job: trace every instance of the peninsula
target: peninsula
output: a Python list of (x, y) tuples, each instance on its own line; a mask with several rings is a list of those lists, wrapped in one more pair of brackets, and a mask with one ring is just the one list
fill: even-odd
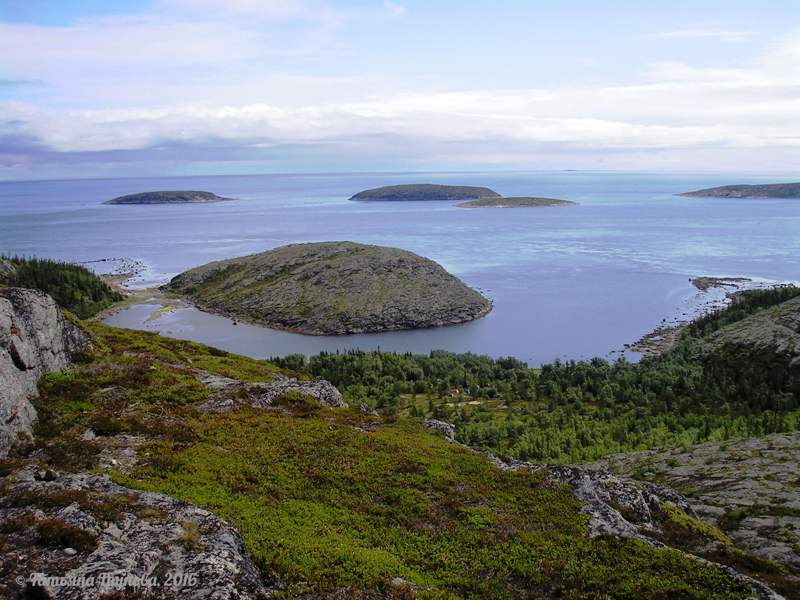
[(542, 207), (559, 206), (578, 205), (573, 201), (559, 199), (535, 197), (507, 197), (491, 198), (487, 197), (468, 201), (455, 205), (461, 208), (511, 208)]
[(351, 197), (350, 201), (463, 201), (484, 198), (499, 198), (500, 194), (488, 188), (484, 187), (426, 184), (403, 184), (370, 189), (358, 193)]
[(209, 203), (234, 200), (231, 198), (221, 197), (213, 193), (206, 191), (152, 191), (125, 195), (103, 202), (103, 204), (112, 205), (139, 205), (143, 204), (147, 205), (158, 204), (182, 204)]
[(210, 263), (187, 271), (175, 277), (164, 289), (188, 298), (199, 307), (277, 328), (312, 335), (335, 335), (423, 328), (461, 323), (482, 317), (491, 310), (491, 302), (450, 274), (436, 262), (404, 250), (344, 241), (287, 245), (264, 253)]
[(775, 198), (780, 198), (784, 199), (793, 198), (800, 198), (800, 183), (782, 183), (778, 184), (748, 185), (729, 185), (698, 190), (679, 194), (680, 196), (697, 197), (738, 198), (754, 198), (758, 199)]

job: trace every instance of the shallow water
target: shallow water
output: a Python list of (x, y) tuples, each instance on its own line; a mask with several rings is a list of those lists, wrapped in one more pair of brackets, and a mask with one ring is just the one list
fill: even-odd
[[(496, 308), (485, 318), (469, 324), (436, 329), (338, 337), (305, 336), (240, 324), (192, 309), (181, 309), (147, 321), (151, 307), (134, 307), (110, 317), (109, 324), (156, 330), (258, 357), (358, 347), (420, 352), (438, 348), (518, 357), (535, 364), (558, 357), (585, 357), (608, 354), (635, 340), (661, 322), (694, 311), (704, 299), (688, 281), (693, 275), (746, 276), (769, 281), (800, 280), (800, 202), (789, 200), (733, 200), (676, 197), (677, 192), (733, 182), (730, 177), (562, 172), (540, 173), (317, 175), (91, 180), (0, 183), (0, 251), (82, 261), (124, 256), (142, 261), (146, 268), (135, 284), (143, 287), (162, 283), (184, 269), (210, 261), (261, 251), (286, 243), (343, 239), (401, 247), (431, 258), (493, 299)], [(540, 195), (576, 200), (581, 206), (522, 209), (459, 209), (447, 203), (352, 203), (346, 199), (356, 191), (382, 185), (423, 181), (488, 186), (505, 195)], [(205, 189), (240, 201), (184, 206), (103, 206), (100, 201), (122, 194), (154, 189)], [(747, 182), (782, 180), (744, 175)], [(109, 263), (91, 263), (100, 270)]]

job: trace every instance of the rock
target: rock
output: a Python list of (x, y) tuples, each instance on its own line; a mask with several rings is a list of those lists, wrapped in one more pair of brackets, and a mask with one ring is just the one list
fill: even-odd
[(80, 329), (65, 320), (60, 310), (52, 298), (40, 291), (18, 288), (0, 288), (0, 457), (6, 456), (12, 446), (21, 439), (30, 437), (32, 424), (36, 417), (36, 412), (29, 399), (38, 395), (37, 384), (43, 373), (62, 370), (69, 366), (71, 355), (88, 347), (89, 341)]
[[(63, 577), (70, 581), (92, 581), (92, 585), (53, 585), (41, 579), (28, 580), (28, 593), (48, 594), (28, 597), (47, 597), (56, 600), (90, 600), (121, 589), (126, 579), (140, 584), (139, 591), (159, 598), (204, 600), (221, 599), (243, 600), (271, 598), (248, 554), (238, 530), (208, 511), (161, 494), (129, 490), (114, 483), (105, 475), (60, 473), (54, 481), (38, 481), (32, 468), (24, 468), (8, 476), (4, 497), (17, 499), (11, 508), (0, 508), (0, 524), (13, 533), (14, 547), (0, 549), (0, 561), (12, 572), (4, 571), (5, 582), (0, 582), (0, 596), (15, 597), (21, 590), (16, 577), (30, 578), (32, 573)], [(60, 557), (41, 548), (42, 522), (83, 543), (65, 546)], [(1, 554), (16, 553), (27, 552), (26, 561), (17, 561)], [(60, 544), (60, 538), (43, 541), (51, 546)], [(116, 509), (113, 521), (105, 520)]]
[(7, 284), (13, 284), (16, 277), (16, 269), (13, 264), (6, 260), (0, 259), (0, 284), (4, 283)]
[(492, 308), (491, 302), (431, 260), (401, 249), (345, 242), (323, 242), (289, 245), (259, 254), (216, 262), (192, 269), (174, 277), (166, 289), (184, 296), (201, 308), (251, 320), (271, 327), (315, 335), (337, 335), (433, 327), (467, 322), (485, 316)]
[(455, 428), (452, 424), (442, 421), (434, 419), (428, 419), (423, 422), (424, 426), (431, 430), (443, 434), (448, 440), (453, 441), (455, 440)]
[(655, 479), (672, 488), (686, 491), (691, 508), (705, 520), (722, 528), (735, 543), (758, 557), (782, 563), (794, 573), (800, 573), (800, 496), (797, 492), (797, 466), (800, 461), (800, 432), (761, 437), (704, 443), (681, 450), (647, 451), (618, 454), (585, 466), (589, 469), (608, 470), (620, 476), (629, 477), (633, 475)]
[(244, 405), (260, 408), (265, 408), (273, 406), (274, 401), (288, 392), (296, 392), (316, 399), (322, 406), (343, 408), (347, 407), (338, 389), (326, 380), (315, 380), (305, 381), (275, 373), (273, 381), (262, 383), (250, 383), (209, 374), (204, 372), (198, 372), (199, 380), (217, 391), (212, 397), (201, 405), (199, 409), (215, 412), (230, 410), (236, 407)]
[[(499, 468), (505, 470), (515, 470), (528, 469), (543, 472), (546, 480), (558, 484), (566, 484), (577, 498), (583, 502), (582, 510), (588, 517), (587, 534), (592, 537), (611, 535), (636, 539), (648, 545), (659, 547), (665, 546), (648, 534), (657, 533), (659, 525), (654, 516), (665, 503), (673, 504), (691, 517), (698, 517), (690, 502), (682, 495), (673, 489), (650, 483), (616, 476), (596, 465), (591, 468), (582, 466), (535, 464), (513, 459), (503, 459), (491, 452), (481, 449), (464, 446), (472, 451), (484, 455)], [(725, 565), (714, 563), (691, 554), (686, 554), (694, 559), (712, 566), (727, 576), (751, 586), (754, 598), (761, 600), (784, 600), (784, 598), (762, 583)], [(430, 428), (445, 432), (440, 421), (428, 420), (423, 423)], [(452, 443), (463, 445), (452, 437), (446, 436)], [(454, 431), (454, 425), (443, 423)]]

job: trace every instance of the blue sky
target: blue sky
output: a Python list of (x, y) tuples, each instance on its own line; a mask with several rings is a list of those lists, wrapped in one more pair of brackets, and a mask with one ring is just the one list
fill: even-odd
[(100, 1), (0, 0), (0, 179), (176, 174), (394, 170), (559, 169), (563, 168), (668, 171), (792, 172), (800, 160), (800, 1), (537, 1), (474, 2), (379, 0), (340, 2), (317, 0), (208, 0)]

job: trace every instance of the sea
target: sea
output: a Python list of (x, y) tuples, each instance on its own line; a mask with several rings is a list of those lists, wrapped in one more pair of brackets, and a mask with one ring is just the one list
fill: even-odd
[[(692, 198), (675, 195), (681, 192), (730, 183), (792, 182), (792, 176), (636, 173), (563, 171), (555, 172), (364, 173), (52, 180), (0, 182), (0, 252), (81, 262), (101, 273), (132, 263), (140, 267), (128, 286), (142, 288), (161, 285), (183, 270), (212, 261), (264, 251), (287, 243), (344, 240), (403, 248), (434, 260), (494, 301), (490, 315), (468, 324), (421, 330), (342, 336), (308, 336), (239, 323), (189, 307), (168, 311), (149, 301), (123, 309), (105, 320), (111, 325), (159, 332), (259, 358), (355, 349), (423, 353), (438, 349), (498, 356), (514, 356), (534, 366), (557, 359), (637, 357), (625, 347), (661, 324), (682, 321), (724, 300), (724, 288), (702, 293), (689, 281), (696, 276), (747, 277), (759, 285), (800, 281), (800, 200)], [(487, 186), (506, 196), (543, 196), (577, 201), (577, 207), (463, 209), (446, 202), (351, 202), (348, 197), (366, 188), (403, 183), (439, 183)], [(138, 191), (176, 190), (208, 190), (236, 201), (193, 205), (125, 206), (103, 205), (103, 200)]]

